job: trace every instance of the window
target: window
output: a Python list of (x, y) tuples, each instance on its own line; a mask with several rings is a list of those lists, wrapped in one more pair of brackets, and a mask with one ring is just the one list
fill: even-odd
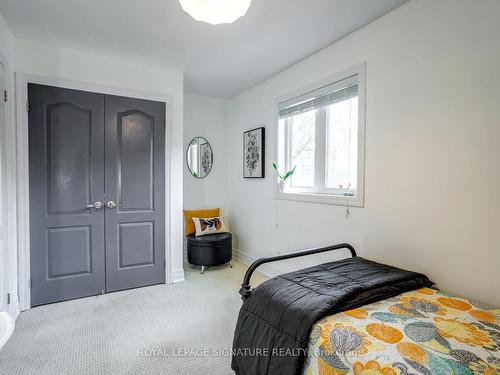
[(363, 205), (364, 155), (364, 63), (343, 73), (277, 101), (278, 123), (278, 168), (284, 173), (295, 168), (293, 175), (285, 181), (278, 183), (278, 198), (337, 204)]

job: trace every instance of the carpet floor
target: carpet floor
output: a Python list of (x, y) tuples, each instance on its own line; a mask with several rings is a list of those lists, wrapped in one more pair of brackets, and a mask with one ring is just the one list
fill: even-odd
[[(238, 290), (246, 267), (235, 260), (233, 269), (225, 266), (210, 268), (203, 276), (195, 269), (186, 269), (186, 282), (172, 285), (159, 285), (37, 307), (22, 313), (17, 320), (15, 330), (11, 338), (0, 352), (0, 375), (84, 374), (115, 375), (127, 374), (204, 375), (218, 375), (233, 374), (230, 368), (230, 351), (238, 310), (241, 305)], [(256, 275), (256, 284), (265, 278), (261, 275)]]

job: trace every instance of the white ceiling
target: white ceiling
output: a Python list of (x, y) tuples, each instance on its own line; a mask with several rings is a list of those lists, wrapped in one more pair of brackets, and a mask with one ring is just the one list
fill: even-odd
[(229, 98), (253, 86), (401, 5), (408, 0), (253, 0), (246, 16), (229, 25), (214, 26), (194, 20), (183, 11), (177, 0), (0, 0), (0, 10), (15, 37), (35, 40), (51, 45), (123, 58), (131, 61), (177, 69), (185, 72), (185, 90), (192, 93), (218, 97)]

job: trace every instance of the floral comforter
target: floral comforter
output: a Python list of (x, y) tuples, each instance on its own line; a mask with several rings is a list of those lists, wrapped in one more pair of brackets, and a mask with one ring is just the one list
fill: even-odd
[(353, 374), (357, 375), (450, 374), (464, 375), (471, 374), (500, 375), (500, 310), (453, 296), (427, 288), (404, 293), (396, 297), (324, 318), (315, 324), (311, 333), (307, 359), (304, 375), (334, 375)]

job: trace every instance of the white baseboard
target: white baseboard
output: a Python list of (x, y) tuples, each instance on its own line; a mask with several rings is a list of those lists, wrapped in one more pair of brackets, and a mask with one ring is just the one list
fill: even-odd
[(19, 301), (14, 301), (11, 305), (9, 309), (9, 312), (11, 316), (12, 316), (14, 320), (18, 320), (17, 319), (20, 313), (20, 310)]
[(185, 277), (184, 270), (182, 269), (174, 269), (172, 273), (172, 278), (171, 280), (173, 284), (183, 282), (185, 281)]
[[(236, 248), (233, 248), (233, 258), (248, 266), (250, 266), (253, 262), (257, 260), (258, 258), (252, 255), (247, 252), (242, 251)], [(271, 278), (283, 273), (276, 268), (268, 264), (265, 264), (258, 267), (256, 271), (270, 278)]]
[(239, 249), (234, 248), (232, 249), (233, 253), (233, 258), (248, 266), (256, 260), (257, 258), (254, 257), (239, 250)]

